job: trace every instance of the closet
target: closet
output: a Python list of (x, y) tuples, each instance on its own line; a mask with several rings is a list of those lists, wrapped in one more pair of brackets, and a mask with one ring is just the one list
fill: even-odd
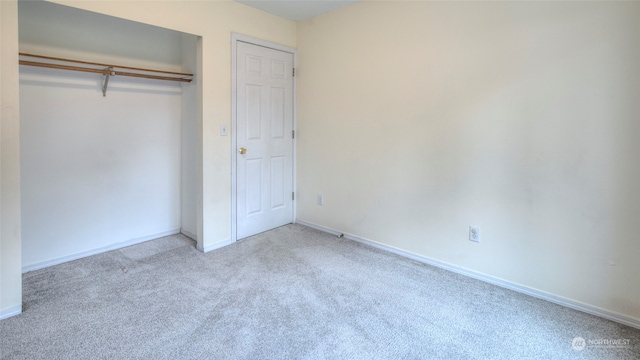
[[(19, 1), (19, 30), (20, 52), (37, 56), (23, 59), (20, 69), (22, 240), (23, 271), (28, 271), (163, 236), (181, 232), (193, 237), (196, 232), (196, 127), (197, 75), (185, 76), (195, 73), (197, 36), (44, 2)], [(66, 66), (87, 66), (98, 71), (74, 71), (59, 66), (41, 67), (26, 63), (34, 60)], [(121, 75), (129, 73), (155, 74), (141, 69), (155, 70), (160, 77), (173, 73), (184, 81)], [(48, 58), (77, 60), (77, 64), (70, 64)], [(124, 68), (111, 69), (111, 63)]]

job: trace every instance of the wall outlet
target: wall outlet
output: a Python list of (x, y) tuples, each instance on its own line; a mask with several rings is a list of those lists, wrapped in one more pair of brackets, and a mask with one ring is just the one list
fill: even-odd
[(322, 194), (318, 194), (317, 197), (317, 205), (323, 205), (324, 203), (323, 195)]
[(469, 226), (469, 240), (475, 242), (480, 242), (481, 238), (481, 231), (479, 227), (473, 226)]

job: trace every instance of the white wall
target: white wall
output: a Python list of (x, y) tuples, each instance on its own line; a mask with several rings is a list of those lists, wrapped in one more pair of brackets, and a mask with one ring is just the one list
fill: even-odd
[(17, 1), (0, 1), (0, 152), (0, 319), (21, 312), (22, 306), (21, 249), (20, 242), (21, 235), (20, 196), (19, 107), (18, 82), (18, 38)]
[[(348, 7), (298, 23), (298, 218), (477, 272), (637, 319), (640, 315), (640, 243), (637, 239), (637, 222), (640, 217), (640, 142), (640, 101), (640, 2), (384, 2), (370, 1)], [(468, 225), (481, 226), (483, 239), (479, 244), (468, 241)], [(317, 193), (324, 193), (324, 206), (315, 205)]]
[[(106, 97), (101, 96), (101, 75), (20, 66), (22, 203), (23, 227), (22, 239), (23, 269), (29, 270), (103, 250), (178, 232), (181, 224), (181, 133), (182, 103), (180, 83), (152, 80), (142, 80), (116, 76), (110, 79)], [(64, 57), (73, 52), (73, 58), (137, 66), (143, 63), (153, 63), (152, 68), (180, 70), (182, 47), (180, 33), (43, 2), (21, 2), (19, 6), (20, 50), (24, 52)], [(98, 55), (112, 47), (115, 52), (106, 54), (107, 60), (99, 60)], [(126, 57), (127, 49), (135, 56)]]
[(58, 72), (22, 68), (20, 86), (21, 111), (22, 199), (23, 230), (22, 235), (23, 265), (25, 269), (49, 265), (53, 261), (109, 247), (124, 242), (135, 242), (177, 232), (180, 227), (180, 131), (181, 99), (179, 86), (172, 87), (148, 84), (133, 90), (126, 80), (112, 81), (106, 98), (102, 97), (94, 75), (63, 75)]
[(198, 96), (202, 84), (197, 74), (201, 73), (198, 69), (202, 67), (198, 65), (200, 56), (201, 38), (185, 34), (182, 38), (182, 71), (189, 73), (196, 74), (190, 84), (183, 85), (182, 98), (181, 150), (181, 230), (183, 234), (196, 239), (198, 230), (197, 218), (198, 206), (198, 117), (199, 101)]

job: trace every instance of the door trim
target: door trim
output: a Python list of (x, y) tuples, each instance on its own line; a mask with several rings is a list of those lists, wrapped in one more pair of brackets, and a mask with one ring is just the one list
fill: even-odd
[[(237, 110), (236, 112), (237, 100), (236, 93), (237, 89), (236, 82), (236, 76), (237, 66), (236, 62), (237, 50), (237, 42), (243, 42), (293, 54), (293, 67), (297, 68), (297, 60), (296, 49), (275, 43), (232, 32), (231, 35), (231, 130), (230, 134), (231, 138), (231, 215), (231, 242), (237, 241), (237, 160), (236, 153), (237, 141), (236, 137), (237, 133)], [(296, 175), (297, 171), (296, 167), (297, 129), (297, 118), (296, 114), (297, 106), (296, 88), (297, 78), (293, 77), (293, 120), (292, 128), (296, 135), (293, 140), (292, 159), (293, 192), (297, 194)], [(296, 204), (298, 200), (296, 196), (292, 206), (292, 216), (291, 223), (295, 222), (297, 210)]]

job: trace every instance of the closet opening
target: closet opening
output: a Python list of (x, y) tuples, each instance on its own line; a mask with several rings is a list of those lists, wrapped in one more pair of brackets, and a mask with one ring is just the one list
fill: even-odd
[[(197, 144), (200, 131), (198, 127), (198, 48), (201, 42), (198, 36), (46, 2), (20, 1), (19, 6), (19, 49), (21, 53), (101, 64), (116, 64), (131, 68), (150, 69), (166, 73), (194, 74), (189, 81), (167, 81), (157, 78), (120, 76), (116, 73), (81, 72), (52, 67), (20, 66), (22, 253), (23, 272), (29, 271), (172, 234), (182, 233), (194, 239), (197, 232)], [(104, 85), (108, 75), (108, 88)]]

